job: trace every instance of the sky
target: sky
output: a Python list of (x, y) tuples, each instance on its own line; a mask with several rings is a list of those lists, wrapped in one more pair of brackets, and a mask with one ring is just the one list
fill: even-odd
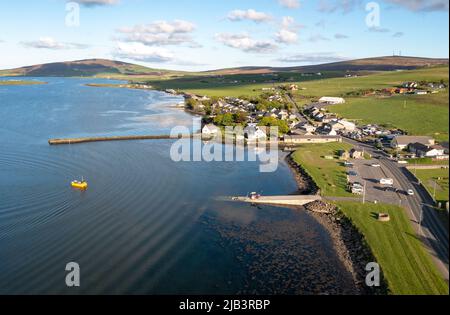
[(43, 63), (98, 58), (114, 59), (143, 65), (155, 68), (196, 71), (245, 66), (296, 66), (370, 57), (394, 55), (449, 58), (449, 0), (385, 0), (375, 1), (353, 0), (71, 0), (17, 0), (13, 1), (1, 0), (0, 5), (0, 70)]

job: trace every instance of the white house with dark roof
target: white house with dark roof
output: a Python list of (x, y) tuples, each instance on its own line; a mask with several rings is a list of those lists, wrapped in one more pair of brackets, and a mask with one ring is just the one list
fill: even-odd
[(418, 143), (422, 144), (426, 146), (430, 146), (435, 145), (435, 141), (432, 137), (424, 136), (398, 136), (394, 137), (391, 143), (391, 147), (395, 149), (402, 150), (403, 150), (409, 147), (409, 145), (414, 143)]
[(202, 130), (202, 134), (206, 136), (211, 136), (215, 135), (219, 133), (219, 128), (216, 126), (212, 124), (207, 124), (209, 125), (205, 125)]

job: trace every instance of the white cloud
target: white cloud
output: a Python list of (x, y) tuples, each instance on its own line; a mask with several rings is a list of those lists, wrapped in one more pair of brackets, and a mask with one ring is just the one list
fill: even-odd
[(449, 11), (449, 0), (385, 0), (388, 2), (401, 6), (413, 11)]
[(260, 41), (252, 39), (249, 35), (245, 34), (240, 34), (218, 33), (215, 37), (218, 41), (229, 47), (239, 49), (245, 52), (264, 53), (274, 52), (277, 48), (275, 44), (269, 41)]
[(59, 42), (54, 39), (50, 37), (41, 37), (39, 40), (35, 41), (30, 41), (22, 42), (21, 44), (25, 46), (25, 47), (43, 49), (61, 50), (76, 49), (84, 49), (90, 47), (87, 45), (75, 43), (67, 43)]
[(138, 42), (148, 45), (177, 45), (185, 43), (189, 43), (191, 46), (195, 44), (190, 34), (195, 30), (195, 25), (191, 22), (180, 20), (176, 20), (172, 22), (162, 21), (156, 21), (146, 25), (139, 25), (129, 28), (122, 28), (117, 31), (124, 35), (123, 41)]
[(296, 32), (286, 29), (282, 29), (276, 34), (276, 38), (277, 42), (288, 44), (292, 44), (297, 42), (298, 40), (298, 35)]
[(278, 61), (284, 62), (287, 63), (299, 63), (316, 64), (332, 62), (337, 62), (342, 61), (348, 59), (341, 56), (328, 52), (321, 52), (317, 53), (311, 53), (299, 54), (291, 56), (279, 58)]
[(235, 10), (230, 12), (227, 17), (229, 21), (237, 21), (250, 20), (256, 22), (256, 23), (267, 22), (271, 20), (271, 16), (263, 12), (259, 12), (255, 10), (251, 9), (247, 10)]
[(172, 52), (164, 48), (156, 47), (150, 47), (145, 45), (141, 43), (128, 43), (118, 42), (116, 50), (113, 54), (115, 57), (133, 60), (137, 61), (150, 62), (169, 62), (174, 60), (174, 56)]
[(100, 6), (113, 5), (118, 3), (120, 1), (116, 0), (71, 0), (67, 2), (71, 2), (70, 1), (76, 2), (82, 5), (90, 7), (95, 6)]
[(293, 18), (289, 16), (285, 16), (287, 17), (283, 17), (281, 24), (281, 29), (277, 32), (276, 37), (276, 41), (280, 43), (289, 44), (293, 44), (297, 42), (298, 40), (298, 34), (296, 30), (291, 26), (293, 26), (295, 22), (294, 18)]
[(279, 4), (284, 7), (291, 9), (295, 9), (300, 7), (300, 1), (298, 0), (278, 0)]

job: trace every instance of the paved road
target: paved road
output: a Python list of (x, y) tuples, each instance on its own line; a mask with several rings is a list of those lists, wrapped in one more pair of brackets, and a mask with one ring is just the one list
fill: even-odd
[[(424, 188), (416, 182), (415, 178), (411, 175), (405, 167), (389, 159), (372, 146), (366, 145), (350, 139), (344, 138), (344, 141), (352, 145), (363, 148), (375, 158), (378, 158), (378, 162), (382, 167), (379, 171), (383, 172), (384, 177), (394, 179), (395, 187), (400, 189), (398, 193), (392, 192), (386, 195), (390, 200), (393, 193), (395, 202), (407, 209), (407, 213), (413, 224), (414, 228), (431, 254), (437, 266), (446, 280), (449, 281), (449, 232), (448, 219), (444, 213), (444, 218), (440, 212), (433, 208), (434, 203), (432, 199)], [(408, 196), (403, 192), (411, 189), (415, 192), (415, 196)], [(369, 196), (371, 195), (368, 190)]]
[(300, 113), (298, 106), (298, 105), (292, 97), (287, 94), (286, 95), (287, 99), (293, 104), (292, 113), (297, 116), (297, 118), (301, 124), (302, 123), (309, 121)]

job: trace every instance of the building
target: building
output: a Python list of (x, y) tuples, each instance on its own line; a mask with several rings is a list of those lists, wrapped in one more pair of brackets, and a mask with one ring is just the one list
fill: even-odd
[(350, 152), (350, 157), (353, 159), (364, 159), (364, 151), (362, 150), (356, 149), (352, 149)]
[(407, 149), (410, 144), (416, 143), (420, 143), (424, 145), (429, 146), (435, 145), (435, 141), (433, 138), (426, 136), (398, 136), (394, 137), (391, 143), (391, 147), (395, 149), (402, 150)]
[(284, 144), (288, 145), (309, 144), (329, 143), (336, 142), (342, 142), (342, 138), (339, 136), (326, 136), (314, 135), (310, 136), (306, 135), (302, 136), (302, 135), (289, 135), (284, 136)]
[(346, 102), (345, 99), (338, 97), (323, 97), (318, 100), (320, 101), (318, 102), (332, 105), (337, 104), (344, 104)]
[(339, 158), (340, 160), (344, 160), (345, 161), (350, 159), (350, 155), (349, 152), (348, 152), (345, 150), (341, 150), (339, 153)]
[(414, 89), (418, 87), (418, 83), (416, 82), (404, 82), (402, 85), (403, 88)]
[(211, 136), (215, 135), (219, 133), (219, 128), (216, 126), (212, 124), (207, 124), (209, 125), (205, 125), (202, 130), (202, 134), (206, 136)]
[(300, 129), (304, 131), (308, 134), (311, 134), (315, 132), (317, 128), (314, 126), (306, 123), (301, 125), (300, 124), (299, 129)]
[(330, 128), (337, 131), (345, 131), (352, 132), (356, 130), (356, 125), (353, 123), (349, 122), (345, 120), (335, 120), (333, 121), (332, 121), (328, 124), (332, 127)]
[(425, 157), (432, 157), (432, 158), (445, 155), (445, 148), (439, 145), (428, 146), (421, 143), (414, 143), (409, 145), (409, 151), (417, 156), (422, 158)]
[(267, 139), (267, 134), (264, 130), (263, 128), (256, 126), (249, 126), (244, 130), (245, 136), (248, 140), (249, 141), (263, 140)]

